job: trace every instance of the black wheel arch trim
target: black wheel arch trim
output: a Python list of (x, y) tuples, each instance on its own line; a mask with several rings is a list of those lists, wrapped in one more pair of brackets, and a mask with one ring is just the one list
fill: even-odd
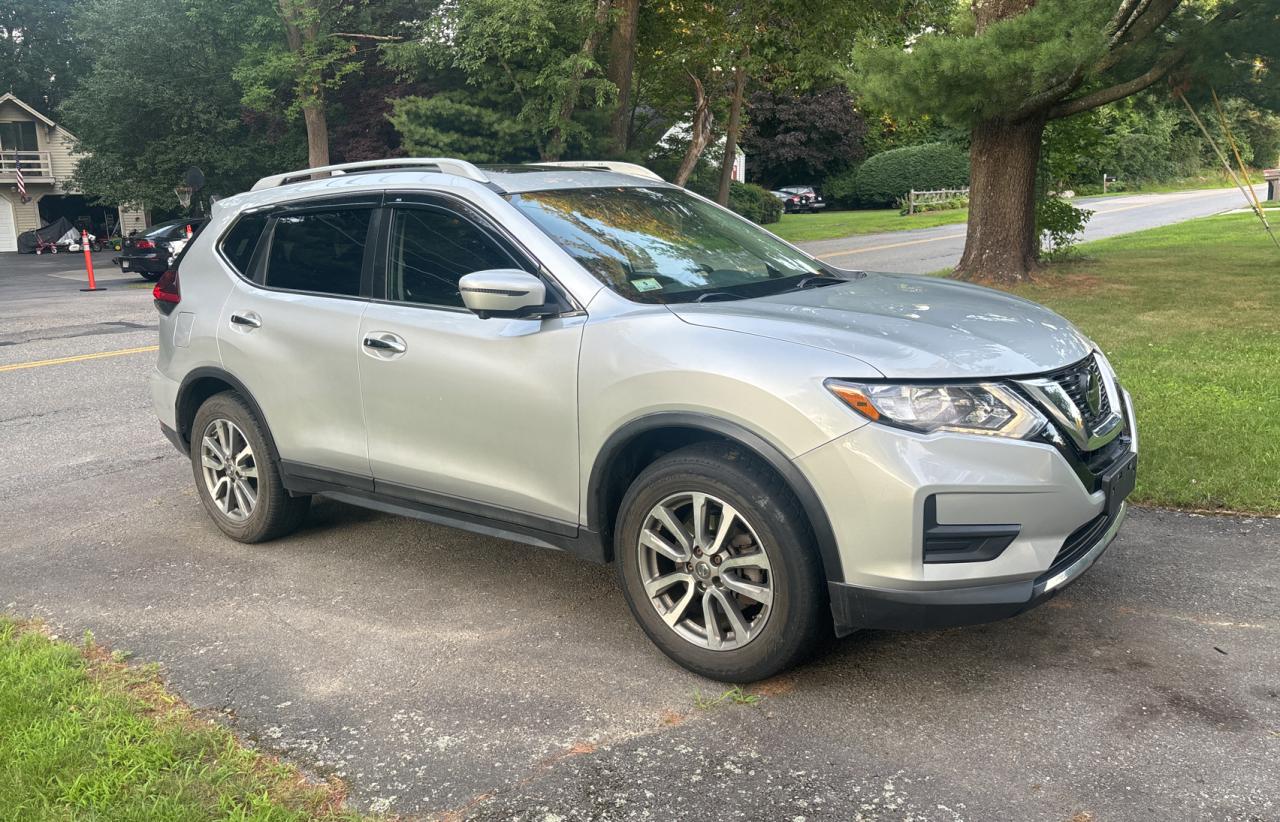
[[(261, 427), (269, 449), (273, 457), (279, 461), (279, 455), (270, 426), (265, 415), (255, 398), (242, 381), (224, 369), (211, 366), (203, 366), (193, 369), (183, 379), (178, 391), (175, 403), (175, 421), (178, 427), (177, 436), (188, 452), (190, 448), (190, 431), (185, 431), (181, 415), (182, 409), (194, 384), (203, 379), (216, 379), (229, 385), (250, 407)], [(193, 422), (198, 409), (192, 409), (191, 419), (187, 423)]]
[(814, 535), (827, 579), (836, 582), (844, 582), (843, 567), (833, 529), (825, 509), (813, 487), (792, 460), (777, 446), (764, 437), (741, 424), (710, 415), (694, 412), (660, 412), (643, 416), (626, 423), (609, 436), (597, 454), (589, 476), (587, 498), (587, 526), (593, 532), (603, 535), (612, 532), (612, 523), (605, 523), (605, 493), (611, 466), (627, 445), (640, 435), (662, 428), (693, 429), (716, 435), (735, 442), (756, 454), (780, 475), (801, 504)]

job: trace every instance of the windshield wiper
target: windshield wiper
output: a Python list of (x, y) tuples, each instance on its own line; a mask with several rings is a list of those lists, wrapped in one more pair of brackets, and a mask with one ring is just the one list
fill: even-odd
[(723, 291), (709, 291), (698, 296), (694, 301), (698, 303), (719, 301), (738, 300), (743, 298), (738, 295)]
[(797, 282), (790, 290), (800, 290), (837, 284), (845, 281), (843, 279), (826, 275), (813, 275), (805, 277)]

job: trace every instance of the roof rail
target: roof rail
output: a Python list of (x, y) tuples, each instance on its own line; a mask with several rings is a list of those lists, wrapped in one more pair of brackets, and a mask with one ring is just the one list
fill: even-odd
[(369, 170), (386, 169), (390, 170), (415, 168), (460, 176), (479, 182), (485, 183), (489, 181), (482, 171), (470, 162), (448, 158), (391, 158), (387, 159), (355, 162), (304, 169), (263, 177), (252, 186), (251, 191), (258, 191), (309, 179), (315, 174), (328, 173), (338, 175)]
[(551, 161), (530, 164), (534, 165), (602, 170), (641, 177), (657, 181), (664, 182), (658, 174), (647, 168), (635, 163), (619, 161)]

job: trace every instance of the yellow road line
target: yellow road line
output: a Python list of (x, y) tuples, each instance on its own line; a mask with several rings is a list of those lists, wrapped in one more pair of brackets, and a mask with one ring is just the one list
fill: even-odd
[(875, 251), (885, 250), (916, 245), (933, 242), (963, 238), (967, 235), (960, 233), (901, 242), (879, 245), (820, 255), (815, 255), (820, 259), (829, 259), (837, 257), (846, 256)]
[(6, 365), (0, 365), (0, 372), (19, 370), (47, 366), (120, 356), (139, 353), (154, 352), (158, 350), (158, 345), (148, 346), (64, 357), (44, 360)]

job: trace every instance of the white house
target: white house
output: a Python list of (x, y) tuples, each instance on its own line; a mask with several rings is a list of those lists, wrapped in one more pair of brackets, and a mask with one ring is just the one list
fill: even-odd
[[(686, 148), (692, 138), (692, 124), (688, 121), (681, 121), (670, 127), (657, 142), (656, 150), (667, 151)], [(745, 182), (747, 156), (739, 144), (735, 149), (735, 157), (731, 173), (731, 179), (738, 182)], [(706, 161), (713, 161), (718, 166), (723, 155), (728, 138), (722, 134), (706, 151), (702, 159)]]
[[(140, 211), (93, 206), (71, 184), (70, 179), (77, 162), (73, 147), (75, 139), (68, 131), (10, 93), (0, 95), (0, 251), (17, 251), (17, 235), (63, 217), (73, 221), (80, 217), (89, 217), (94, 226), (121, 221), (125, 232), (145, 226), (145, 214)], [(20, 162), (28, 199), (24, 202), (17, 185), (17, 171)]]

